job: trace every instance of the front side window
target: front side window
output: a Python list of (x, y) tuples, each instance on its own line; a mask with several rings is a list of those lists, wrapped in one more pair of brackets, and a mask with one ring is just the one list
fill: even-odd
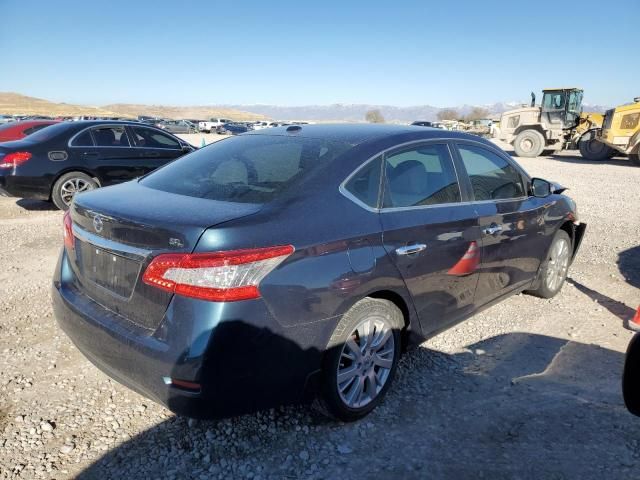
[(524, 188), (522, 178), (518, 170), (505, 159), (485, 148), (468, 145), (458, 145), (458, 149), (472, 186), (475, 200), (478, 201), (519, 198), (524, 196)]
[(431, 144), (410, 148), (385, 156), (385, 183), (384, 208), (410, 207), (461, 202), (461, 195), (455, 171), (447, 144)]
[(361, 202), (370, 207), (374, 208), (378, 208), (378, 200), (380, 187), (381, 167), (382, 157), (378, 157), (367, 164), (353, 175), (345, 185), (345, 189)]
[(543, 98), (543, 108), (546, 110), (560, 110), (564, 109), (565, 103), (565, 94), (561, 91), (556, 92), (545, 92)]
[(154, 129), (142, 127), (133, 126), (132, 129), (136, 146), (150, 148), (157, 148), (180, 149), (181, 147), (180, 143), (175, 139)]
[(569, 93), (568, 107), (568, 111), (574, 113), (581, 113), (582, 92), (577, 91), (573, 91)]
[(96, 146), (103, 147), (129, 147), (130, 145), (124, 126), (106, 126), (104, 127), (99, 127), (92, 129), (92, 131)]

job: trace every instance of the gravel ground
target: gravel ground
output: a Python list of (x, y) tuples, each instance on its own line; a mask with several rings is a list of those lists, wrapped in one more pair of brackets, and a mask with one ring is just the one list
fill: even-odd
[(578, 203), (580, 216), (590, 227), (563, 291), (552, 301), (517, 295), (434, 338), (403, 358), (394, 387), (381, 407), (364, 420), (351, 424), (332, 423), (305, 406), (282, 408), (218, 422), (201, 422), (183, 419), (112, 381), (83, 358), (56, 326), (50, 306), (49, 285), (62, 237), (61, 214), (44, 203), (0, 198), (0, 368), (0, 478), (96, 478), (242, 478), (265, 479), (328, 478), (386, 478), (599, 479), (638, 478), (640, 469), (640, 421), (626, 412), (619, 390), (624, 350), (632, 334), (624, 325), (640, 302), (640, 188), (640, 171), (623, 158), (602, 164), (586, 162), (566, 152), (559, 156), (520, 160), (530, 173), (565, 184)]

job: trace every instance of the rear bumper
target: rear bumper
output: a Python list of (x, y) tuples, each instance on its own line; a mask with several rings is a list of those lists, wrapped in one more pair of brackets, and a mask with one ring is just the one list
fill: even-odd
[(47, 182), (38, 178), (9, 175), (0, 171), (0, 196), (4, 196), (25, 198), (41, 200), (49, 200), (50, 187)]
[[(94, 365), (119, 382), (181, 415), (200, 418), (221, 418), (303, 400), (307, 385), (321, 363), (321, 353), (314, 349), (301, 349), (291, 337), (308, 332), (281, 331), (262, 301), (237, 302), (230, 304), (219, 304), (178, 297), (174, 297), (157, 331), (145, 330), (101, 306), (74, 288), (69, 280), (73, 274), (63, 250), (58, 263), (52, 289), (54, 313), (60, 326), (76, 346)], [(166, 382), (170, 378), (201, 384), (201, 390), (186, 390)]]

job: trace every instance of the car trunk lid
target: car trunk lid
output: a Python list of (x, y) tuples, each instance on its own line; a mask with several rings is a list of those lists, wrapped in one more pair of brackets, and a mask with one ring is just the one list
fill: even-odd
[(191, 252), (205, 230), (230, 220), (253, 214), (260, 210), (260, 205), (230, 203), (184, 196), (151, 189), (134, 181), (116, 186), (98, 190), (75, 197), (71, 210), (74, 238), (74, 249), (68, 253), (75, 276), (75, 285), (77, 289), (104, 307), (119, 314), (137, 325), (152, 331), (157, 328), (173, 295), (142, 283), (142, 276), (151, 259), (160, 254)]

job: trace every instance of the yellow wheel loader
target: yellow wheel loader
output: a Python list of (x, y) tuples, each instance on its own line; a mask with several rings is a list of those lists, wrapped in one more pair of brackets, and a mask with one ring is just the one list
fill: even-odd
[(583, 90), (579, 88), (557, 88), (555, 89), (544, 89), (541, 105), (535, 106), (535, 94), (531, 94), (532, 98), (531, 105), (502, 113), (498, 127), (494, 128), (494, 137), (511, 144), (514, 148), (517, 156), (522, 157), (537, 157), (545, 150), (557, 151), (576, 148), (580, 139), (586, 132), (598, 128), (602, 125), (603, 115), (596, 113), (582, 113)]
[(591, 160), (603, 160), (619, 153), (626, 154), (635, 165), (640, 166), (640, 97), (636, 97), (632, 104), (619, 106), (606, 112), (601, 128), (597, 128), (585, 133), (584, 138), (579, 144), (581, 155), (585, 158)]

